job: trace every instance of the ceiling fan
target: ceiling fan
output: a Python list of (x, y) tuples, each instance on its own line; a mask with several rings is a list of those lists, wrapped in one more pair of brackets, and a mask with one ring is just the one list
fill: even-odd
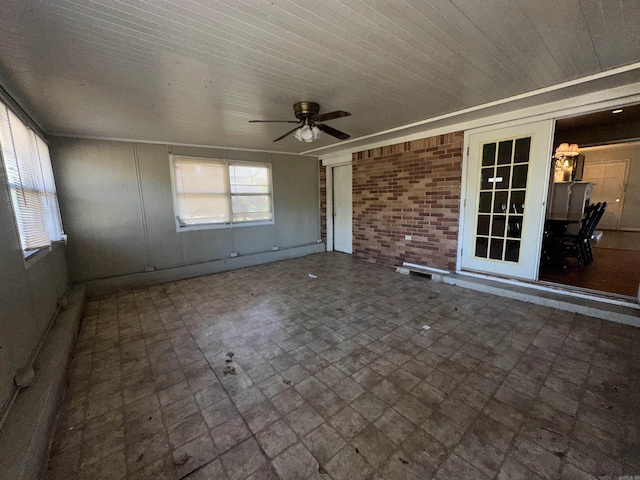
[(320, 108), (320, 104), (312, 102), (302, 101), (294, 104), (294, 114), (298, 121), (262, 120), (251, 120), (250, 123), (292, 123), (299, 124), (299, 126), (275, 139), (274, 142), (281, 140), (295, 132), (295, 138), (302, 142), (312, 142), (321, 136), (323, 132), (342, 140), (350, 139), (350, 135), (322, 123), (318, 123), (342, 117), (350, 116), (350, 112), (340, 111), (340, 110), (323, 114), (319, 114)]

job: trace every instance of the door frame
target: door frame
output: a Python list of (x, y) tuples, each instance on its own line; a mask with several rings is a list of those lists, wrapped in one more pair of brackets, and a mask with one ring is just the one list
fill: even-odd
[(327, 158), (321, 158), (322, 166), (326, 168), (325, 183), (326, 181), (326, 208), (325, 212), (326, 218), (326, 251), (334, 251), (334, 244), (333, 211), (333, 167), (352, 165), (352, 155), (348, 153), (343, 155)]
[[(551, 173), (552, 162), (551, 158), (553, 154), (552, 150), (556, 119), (534, 117), (496, 124), (489, 125), (474, 129), (465, 130), (464, 135), (461, 183), (460, 208), (457, 247), (456, 272), (467, 272), (480, 275), (493, 275), (471, 270), (463, 270), (462, 265), (462, 253), (464, 242), (465, 226), (466, 207), (469, 196), (468, 184), (470, 139), (471, 135), (479, 134), (504, 129), (523, 126), (542, 121), (550, 121), (550, 135), (548, 149), (548, 159), (546, 167), (546, 179)], [(543, 237), (543, 233), (549, 185), (549, 182), (545, 180), (542, 193), (543, 202), (542, 209), (542, 214), (539, 220), (540, 236), (537, 240), (535, 253), (536, 257), (536, 265), (540, 263)], [(538, 273), (536, 270), (534, 282), (538, 282)], [(498, 277), (501, 275), (494, 275), (492, 276)]]

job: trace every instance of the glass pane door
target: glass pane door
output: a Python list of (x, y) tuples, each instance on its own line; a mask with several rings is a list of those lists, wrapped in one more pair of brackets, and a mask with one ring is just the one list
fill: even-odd
[(530, 154), (531, 136), (522, 138), (486, 143), (482, 147), (482, 155), (475, 246), (475, 257), (514, 262), (519, 262), (528, 170)]
[(551, 145), (553, 120), (518, 126), (469, 133), (468, 140), (469, 152), (465, 168), (467, 177), (464, 205), (460, 267), (464, 269), (534, 280), (537, 276), (544, 220), (544, 205), (548, 184), (547, 177), (550, 166)]

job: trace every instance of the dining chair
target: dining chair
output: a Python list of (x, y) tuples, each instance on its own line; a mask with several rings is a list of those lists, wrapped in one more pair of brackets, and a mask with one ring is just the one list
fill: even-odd
[(594, 259), (591, 244), (595, 230), (603, 215), (607, 207), (607, 202), (602, 202), (596, 212), (592, 223), (589, 227), (589, 231), (587, 232), (588, 240), (585, 244), (585, 254), (588, 264), (592, 263)]
[(598, 203), (585, 208), (585, 216), (582, 221), (578, 233), (574, 235), (570, 234), (565, 234), (557, 239), (558, 245), (558, 250), (562, 252), (562, 258), (575, 257), (581, 269), (592, 262), (593, 258), (590, 245), (590, 238), (601, 215), (602, 203)]

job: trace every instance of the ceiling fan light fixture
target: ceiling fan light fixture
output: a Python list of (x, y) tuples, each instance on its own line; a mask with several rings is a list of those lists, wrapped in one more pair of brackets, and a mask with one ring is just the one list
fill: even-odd
[(296, 139), (302, 142), (312, 142), (313, 140), (313, 133), (311, 129), (308, 125), (303, 125), (302, 127), (298, 128), (295, 135)]
[(340, 140), (346, 140), (351, 136), (324, 123), (327, 121), (352, 115), (348, 112), (340, 110), (320, 114), (320, 105), (314, 102), (302, 101), (294, 104), (294, 114), (298, 121), (280, 120), (250, 120), (251, 123), (295, 123), (299, 125), (274, 140), (275, 143), (293, 134), (296, 139), (301, 142), (309, 143), (318, 139), (325, 133)]
[(323, 132), (315, 125), (312, 128), (312, 132), (315, 140), (319, 139), (322, 135)]
[(299, 141), (308, 143), (312, 142), (320, 137), (322, 133), (320, 129), (316, 126), (304, 125), (296, 130), (295, 134), (295, 138)]

